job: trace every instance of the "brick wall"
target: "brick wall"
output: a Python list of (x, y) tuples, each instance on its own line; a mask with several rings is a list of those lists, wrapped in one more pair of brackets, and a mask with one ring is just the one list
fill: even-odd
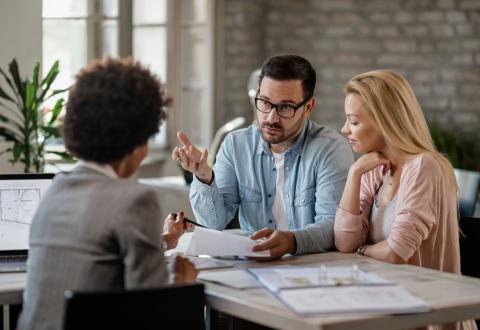
[(224, 96), (224, 107), (218, 110), (216, 114), (216, 127), (220, 126), (227, 121), (238, 116), (246, 116), (252, 119), (254, 113), (249, 103), (247, 92), (247, 81), (252, 70), (260, 66), (265, 56), (265, 47), (264, 43), (265, 39), (265, 13), (269, 4), (267, 1), (255, 0), (226, 0), (224, 3), (225, 7), (224, 28), (224, 82), (223, 90)]
[(318, 80), (316, 92), (318, 103), (313, 118), (320, 123), (339, 129), (344, 123), (343, 103), (344, 99), (342, 90), (344, 83), (355, 74), (376, 68), (392, 68), (404, 74), (412, 85), (427, 116), (443, 123), (453, 124), (469, 129), (480, 127), (480, 0), (244, 0), (224, 0), (225, 13), (224, 42), (225, 55), (224, 106), (217, 115), (217, 125), (240, 114), (254, 118), (246, 93), (247, 79), (251, 71), (260, 65), (265, 58), (274, 54), (293, 53), (301, 55), (309, 59), (317, 70)]

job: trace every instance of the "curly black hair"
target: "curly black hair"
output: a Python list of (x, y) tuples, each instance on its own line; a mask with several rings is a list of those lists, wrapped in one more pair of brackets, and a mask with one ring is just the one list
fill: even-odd
[(162, 85), (156, 77), (139, 63), (130, 58), (124, 59), (107, 58), (102, 60), (95, 60), (91, 63), (77, 75), (75, 84), (70, 90), (63, 130), (63, 134), (66, 147), (75, 156), (85, 160), (103, 163), (120, 160), (133, 151), (135, 147), (145, 144), (151, 136), (158, 132), (160, 123), (165, 117), (164, 107), (168, 101), (164, 97)]

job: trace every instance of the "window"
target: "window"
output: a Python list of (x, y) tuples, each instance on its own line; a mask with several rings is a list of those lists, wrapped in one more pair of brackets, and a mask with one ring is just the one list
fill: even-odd
[(60, 61), (61, 71), (55, 83), (57, 88), (65, 88), (73, 83), (75, 74), (91, 60), (109, 54), (114, 56), (118, 55), (118, 2), (114, 0), (104, 0), (99, 7), (100, 1), (74, 0), (43, 0), (43, 66), (46, 71), (56, 59)]
[(173, 106), (169, 111), (168, 127), (161, 127), (158, 135), (152, 139), (150, 146), (154, 148), (165, 148), (169, 142), (174, 143), (176, 129), (181, 129), (188, 133), (193, 142), (202, 146), (208, 146), (213, 135), (213, 26), (214, 0), (43, 0), (43, 70), (47, 70), (55, 60), (60, 60), (60, 73), (53, 88), (64, 88), (72, 84), (76, 73), (92, 59), (107, 55), (118, 56), (133, 56), (151, 69), (167, 85), (167, 93), (175, 98)]

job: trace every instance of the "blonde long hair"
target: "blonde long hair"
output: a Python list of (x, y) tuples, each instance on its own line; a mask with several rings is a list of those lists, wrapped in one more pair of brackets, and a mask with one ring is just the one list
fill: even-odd
[(439, 163), (443, 172), (447, 175), (449, 186), (457, 188), (453, 168), (448, 159), (438, 152), (434, 145), (423, 113), (411, 86), (402, 75), (392, 70), (375, 70), (353, 76), (346, 84), (344, 88), (345, 94), (354, 93), (360, 95), (364, 103), (366, 111), (373, 120), (388, 144), (397, 149), (408, 154), (414, 155), (424, 153), (430, 153)]

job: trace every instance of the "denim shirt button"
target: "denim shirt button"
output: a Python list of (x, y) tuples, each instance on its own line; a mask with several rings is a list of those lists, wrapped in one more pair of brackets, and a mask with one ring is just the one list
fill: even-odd
[(273, 219), (269, 219), (268, 222), (269, 223), (273, 223)]
[(242, 194), (240, 194), (240, 198), (243, 199), (244, 197), (244, 195)]
[(287, 172), (289, 169), (288, 165), (286, 168)]
[(302, 199), (302, 203), (305, 203), (305, 199)]
[(270, 194), (268, 194), (268, 198), (271, 198), (273, 196)]

